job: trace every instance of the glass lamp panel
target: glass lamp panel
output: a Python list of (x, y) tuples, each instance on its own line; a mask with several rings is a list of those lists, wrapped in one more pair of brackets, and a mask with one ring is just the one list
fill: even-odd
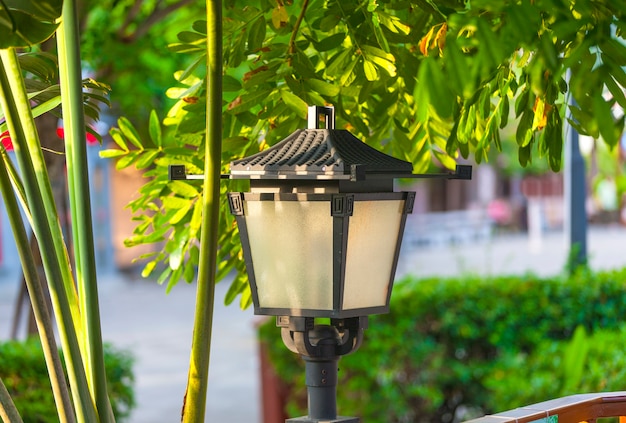
[(332, 245), (333, 225), (329, 202), (325, 201), (246, 201), (244, 207), (259, 302), (259, 306), (263, 308), (331, 310), (333, 306), (333, 266)]
[(343, 309), (353, 309), (386, 306), (391, 281), (394, 275), (392, 274), (404, 205), (405, 200), (386, 200), (384, 201), (355, 201), (353, 214), (350, 218), (349, 224), (348, 245), (343, 302)]

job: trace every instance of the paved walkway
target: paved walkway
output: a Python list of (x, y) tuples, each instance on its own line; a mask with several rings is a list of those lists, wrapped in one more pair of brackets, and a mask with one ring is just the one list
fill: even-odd
[[(195, 295), (194, 287), (181, 283), (166, 296), (165, 288), (154, 283), (122, 275), (113, 274), (100, 277), (101, 310), (103, 321), (103, 336), (105, 340), (132, 351), (137, 360), (135, 365), (137, 406), (130, 420), (131, 423), (179, 422), (180, 410), (186, 382)], [(218, 301), (216, 305), (206, 422), (227, 423), (260, 423), (260, 389), (258, 379), (258, 365), (254, 326), (258, 321), (251, 310), (240, 311), (236, 305), (226, 307), (221, 304), (228, 285), (225, 281), (217, 286)], [(557, 274), (562, 270), (567, 252), (562, 233), (549, 233), (543, 237), (541, 245), (531, 248), (526, 235), (502, 236), (478, 243), (436, 248), (419, 248), (405, 243), (398, 271), (399, 275), (414, 274), (418, 276), (447, 276), (469, 273), (488, 275), (533, 272), (539, 275)], [(618, 227), (592, 228), (589, 234), (589, 253), (591, 266), (595, 269), (606, 269), (626, 266), (626, 230)], [(0, 268), (0, 339), (6, 339), (9, 333), (16, 290), (16, 272)]]
[[(563, 271), (569, 250), (562, 231), (545, 232), (540, 240), (535, 239), (531, 243), (527, 234), (513, 234), (497, 236), (485, 241), (429, 248), (416, 247), (410, 244), (410, 236), (405, 239), (397, 272), (398, 277), (407, 274), (419, 276), (450, 276), (466, 274), (488, 275), (533, 273), (542, 276), (556, 275)], [(592, 269), (597, 270), (626, 267), (626, 228), (618, 226), (590, 227), (588, 234), (588, 260)]]

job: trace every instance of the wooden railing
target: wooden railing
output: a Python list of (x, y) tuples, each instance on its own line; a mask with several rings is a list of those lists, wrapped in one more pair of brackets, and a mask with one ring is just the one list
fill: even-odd
[(587, 422), (591, 423), (600, 418), (619, 417), (619, 423), (626, 423), (626, 391), (573, 395), (515, 409), (471, 420), (465, 423), (574, 423)]

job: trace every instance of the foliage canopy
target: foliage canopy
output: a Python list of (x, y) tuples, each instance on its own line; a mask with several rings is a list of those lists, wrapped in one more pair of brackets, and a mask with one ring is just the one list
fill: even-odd
[[(452, 168), (457, 160), (472, 156), (479, 164), (491, 150), (503, 148), (499, 130), (513, 124), (517, 127), (515, 139), (520, 163), (525, 167), (535, 157), (545, 158), (554, 171), (561, 166), (564, 122), (569, 121), (580, 133), (602, 138), (611, 147), (616, 145), (624, 127), (626, 46), (623, 37), (626, 0), (480, 0), (468, 1), (386, 0), (305, 0), (288, 2), (263, 0), (241, 2), (232, 0), (225, 2), (224, 16), (223, 137), (222, 162), (226, 172), (228, 161), (257, 152), (273, 144), (305, 125), (306, 105), (333, 104), (337, 110), (337, 127), (346, 128), (375, 148), (413, 163), (415, 172), (425, 172), (433, 163)], [(168, 182), (165, 166), (172, 163), (186, 164), (191, 172), (202, 173), (206, 94), (203, 73), (206, 22), (195, 22), (189, 31), (182, 31), (170, 48), (193, 58), (190, 66), (176, 74), (177, 85), (167, 92), (178, 101), (163, 121), (166, 130), (162, 131), (155, 116), (151, 121), (151, 139), (142, 140), (125, 118), (112, 134), (119, 148), (103, 152), (104, 157), (117, 157), (120, 169), (133, 164), (146, 169), (150, 179), (131, 206), (140, 224), (128, 245), (166, 241), (165, 250), (149, 258), (144, 274), (149, 275), (161, 261), (168, 265), (159, 281), (191, 280), (199, 256), (195, 246), (199, 217), (199, 188), (187, 182)], [(219, 276), (240, 270), (226, 301), (247, 290), (235, 228), (226, 208), (222, 207)], [(242, 296), (242, 305), (249, 304), (249, 295)], [(241, 188), (232, 183), (222, 191)]]

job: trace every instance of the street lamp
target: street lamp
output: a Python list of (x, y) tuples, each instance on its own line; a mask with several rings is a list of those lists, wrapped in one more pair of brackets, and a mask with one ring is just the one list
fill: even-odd
[[(388, 313), (391, 293), (406, 217), (413, 209), (415, 192), (394, 192), (394, 178), (443, 177), (453, 179), (471, 179), (471, 166), (458, 166), (456, 173), (440, 175), (413, 175), (411, 163), (394, 158), (371, 148), (347, 131), (335, 129), (334, 108), (313, 106), (309, 108), (308, 128), (299, 130), (265, 151), (230, 163), (230, 179), (250, 179), (250, 191), (228, 193), (230, 208), (237, 221), (256, 315), (275, 315), (285, 345), (305, 360), (308, 397), (308, 416), (286, 421), (296, 423), (358, 423), (358, 418), (337, 416), (336, 397), (338, 358), (356, 350), (360, 345), (370, 314)], [(186, 178), (184, 168), (170, 171), (173, 178)], [(331, 319), (322, 324), (319, 318)]]

